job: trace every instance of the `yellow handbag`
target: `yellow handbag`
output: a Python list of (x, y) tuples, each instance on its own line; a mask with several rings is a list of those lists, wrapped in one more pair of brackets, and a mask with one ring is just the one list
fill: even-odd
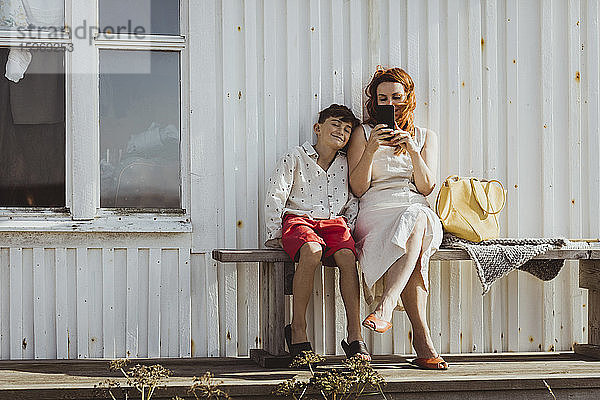
[(480, 180), (476, 178), (467, 178), (454, 175), (448, 177), (442, 185), (438, 194), (436, 204), (436, 212), (440, 218), (445, 231), (461, 238), (474, 242), (497, 238), (499, 234), (499, 226), (497, 215), (504, 207), (506, 199), (506, 191), (500, 182), (496, 180)]

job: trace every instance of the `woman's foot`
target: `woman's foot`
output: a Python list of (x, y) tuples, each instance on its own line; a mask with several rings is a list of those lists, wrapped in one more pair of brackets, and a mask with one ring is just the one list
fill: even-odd
[(447, 362), (440, 356), (434, 358), (417, 358), (409, 362), (418, 368), (428, 370), (447, 370), (448, 366)]
[(378, 317), (374, 311), (373, 313), (369, 314), (362, 323), (362, 325), (376, 332), (380, 333), (384, 333), (392, 327), (391, 323)]
[(435, 349), (429, 332), (413, 332), (413, 337), (412, 344), (414, 348), (418, 358), (427, 359), (434, 359), (440, 356)]

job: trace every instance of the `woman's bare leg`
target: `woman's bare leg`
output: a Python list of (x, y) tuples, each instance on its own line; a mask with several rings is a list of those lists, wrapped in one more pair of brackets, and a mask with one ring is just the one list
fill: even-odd
[(421, 252), (421, 248), (424, 234), (426, 229), (426, 218), (424, 213), (419, 213), (413, 230), (406, 243), (406, 253), (401, 257), (389, 268), (384, 277), (385, 281), (385, 289), (381, 301), (375, 309), (374, 312), (377, 317), (386, 321), (391, 321), (392, 317), (392, 313), (414, 270)]
[(414, 270), (401, 295), (402, 302), (411, 323), (413, 331), (413, 346), (419, 358), (433, 358), (438, 356), (433, 344), (427, 322), (426, 308), (427, 304), (428, 294), (425, 288), (420, 269), (421, 258), (420, 257)]

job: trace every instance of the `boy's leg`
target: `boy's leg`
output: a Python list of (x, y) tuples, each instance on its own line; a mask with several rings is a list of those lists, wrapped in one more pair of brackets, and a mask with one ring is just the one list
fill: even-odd
[(346, 311), (347, 321), (347, 332), (348, 336), (347, 341), (351, 343), (356, 340), (362, 340), (360, 318), (360, 294), (358, 274), (356, 266), (356, 259), (354, 253), (349, 249), (344, 248), (339, 250), (333, 255), (340, 272), (340, 279), (339, 284), (342, 297)]
[(314, 277), (315, 270), (320, 264), (322, 253), (322, 245), (317, 242), (305, 242), (299, 250), (299, 261), (294, 275), (293, 284), (293, 311), (291, 327), (292, 327), (292, 343), (300, 343), (308, 341), (306, 331), (306, 309), (313, 291)]

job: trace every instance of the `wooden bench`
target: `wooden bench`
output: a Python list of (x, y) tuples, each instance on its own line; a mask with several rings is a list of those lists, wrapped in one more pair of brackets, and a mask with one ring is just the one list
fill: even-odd
[[(288, 361), (283, 331), (285, 323), (285, 306), (284, 295), (292, 295), (292, 282), (295, 269), (295, 265), (289, 257), (283, 250), (273, 249), (217, 249), (212, 252), (213, 259), (222, 263), (241, 262), (256, 262), (260, 263), (259, 285), (260, 307), (260, 323), (263, 349), (250, 349), (250, 357), (260, 365), (264, 367), (276, 367), (285, 365)], [(589, 344), (576, 344), (573, 351), (580, 354), (600, 359), (600, 246), (591, 246), (581, 249), (563, 249), (550, 251), (536, 258), (543, 259), (579, 260), (579, 287), (589, 289), (588, 300), (588, 330)], [(465, 261), (470, 259), (465, 251), (457, 250), (441, 249), (430, 259), (441, 261)]]

